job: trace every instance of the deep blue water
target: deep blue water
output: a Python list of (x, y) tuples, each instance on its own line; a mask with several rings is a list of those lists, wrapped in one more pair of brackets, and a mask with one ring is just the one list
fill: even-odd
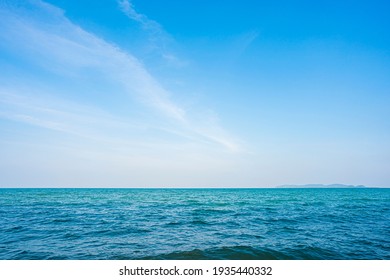
[(390, 189), (0, 189), (0, 259), (390, 259)]

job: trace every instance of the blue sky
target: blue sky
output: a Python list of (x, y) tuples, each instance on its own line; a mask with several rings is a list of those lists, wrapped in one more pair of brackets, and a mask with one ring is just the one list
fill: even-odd
[(0, 187), (268, 187), (282, 184), (337, 183), (390, 187), (390, 20), (388, 16), (390, 5), (385, 1), (222, 1), (82, 0), (78, 1), (50, 0), (2, 1), (0, 8)]

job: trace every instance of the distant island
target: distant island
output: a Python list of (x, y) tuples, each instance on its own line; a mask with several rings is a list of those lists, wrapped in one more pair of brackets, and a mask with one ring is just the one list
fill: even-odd
[(276, 188), (367, 188), (366, 186), (362, 185), (353, 185), (335, 184), (327, 184), (329, 185), (323, 184), (307, 184), (303, 185), (284, 185), (276, 186)]

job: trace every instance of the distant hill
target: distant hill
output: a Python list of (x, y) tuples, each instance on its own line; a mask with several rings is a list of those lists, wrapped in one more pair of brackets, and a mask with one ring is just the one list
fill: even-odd
[(275, 187), (278, 188), (367, 188), (366, 186), (362, 185), (353, 185), (335, 184), (331, 184), (327, 185), (323, 184), (307, 184), (303, 185), (282, 185)]

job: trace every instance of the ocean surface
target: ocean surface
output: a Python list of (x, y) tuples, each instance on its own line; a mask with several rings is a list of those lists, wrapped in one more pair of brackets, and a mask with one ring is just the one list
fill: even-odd
[(75, 260), (92, 259), (273, 259), (390, 259), (390, 189), (0, 189), (0, 259), (71, 259)]

